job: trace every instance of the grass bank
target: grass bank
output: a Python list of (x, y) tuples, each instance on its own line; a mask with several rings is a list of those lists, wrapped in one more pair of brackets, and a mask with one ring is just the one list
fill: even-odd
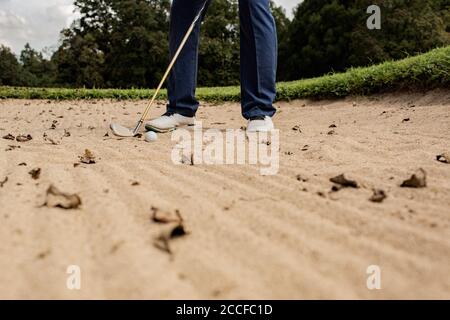
[[(430, 89), (442, 87), (450, 87), (450, 46), (433, 50), (427, 53), (397, 61), (391, 61), (369, 67), (359, 68), (353, 68), (344, 73), (337, 73), (310, 79), (278, 83), (278, 89), (277, 100), (288, 100), (304, 98), (318, 99), (323, 98), (344, 97), (350, 95), (364, 95), (384, 91), (412, 88), (417, 89)], [(149, 99), (155, 91), (151, 89), (81, 89), (4, 87), (0, 88), (0, 99), (44, 99), (57, 100), (80, 99)], [(239, 86), (224, 87), (199, 88), (196, 93), (199, 100), (211, 102), (240, 101), (240, 96)], [(167, 91), (161, 90), (159, 99), (166, 99)]]

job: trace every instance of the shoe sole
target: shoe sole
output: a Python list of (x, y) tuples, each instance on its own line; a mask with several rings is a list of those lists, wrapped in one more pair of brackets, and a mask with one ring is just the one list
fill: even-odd
[(191, 124), (183, 125), (167, 129), (163, 129), (152, 126), (146, 123), (145, 128), (148, 131), (152, 131), (158, 133), (164, 133), (171, 132), (177, 129), (178, 128), (182, 127), (193, 126), (193, 124)]

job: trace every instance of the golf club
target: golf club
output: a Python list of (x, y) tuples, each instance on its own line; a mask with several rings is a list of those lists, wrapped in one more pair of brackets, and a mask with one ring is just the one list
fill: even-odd
[(196, 24), (200, 19), (203, 12), (206, 6), (207, 2), (206, 0), (199, 12), (195, 17), (193, 21), (183, 39), (180, 44), (180, 45), (172, 59), (165, 73), (154, 94), (151, 100), (147, 105), (145, 110), (140, 119), (133, 130), (130, 129), (115, 123), (111, 123), (110, 127), (114, 135), (122, 137), (133, 137), (137, 135), (149, 112), (151, 107), (156, 99), (159, 92), (171, 71), (179, 56), (194, 28)]

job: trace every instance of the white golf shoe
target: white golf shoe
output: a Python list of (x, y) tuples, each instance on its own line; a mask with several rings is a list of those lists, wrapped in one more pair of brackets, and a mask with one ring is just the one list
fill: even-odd
[(249, 120), (247, 128), (247, 132), (268, 132), (274, 130), (274, 125), (270, 116), (262, 116), (260, 117), (256, 117)]
[(158, 132), (162, 133), (174, 130), (175, 128), (183, 126), (194, 125), (195, 117), (189, 117), (183, 116), (179, 114), (173, 113), (167, 113), (163, 115), (146, 123), (145, 128), (150, 131)]

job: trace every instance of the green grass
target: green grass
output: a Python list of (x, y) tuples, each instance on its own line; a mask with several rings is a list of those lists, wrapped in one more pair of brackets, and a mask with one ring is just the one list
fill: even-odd
[[(277, 100), (288, 100), (304, 98), (318, 99), (323, 98), (344, 97), (350, 95), (364, 95), (383, 91), (390, 91), (408, 88), (419, 89), (430, 89), (442, 87), (450, 88), (450, 46), (433, 50), (427, 53), (397, 61), (391, 61), (369, 67), (359, 68), (353, 68), (344, 73), (337, 73), (315, 78), (296, 81), (279, 83), (278, 88)], [(153, 94), (155, 90), (147, 89), (85, 89), (33, 88), (0, 87), (0, 99), (12, 98), (17, 99), (49, 99), (54, 100), (81, 99), (149, 99)], [(196, 91), (199, 100), (211, 102), (240, 101), (240, 87), (227, 87), (200, 88)], [(159, 99), (166, 99), (168, 93), (163, 89), (159, 95)]]

